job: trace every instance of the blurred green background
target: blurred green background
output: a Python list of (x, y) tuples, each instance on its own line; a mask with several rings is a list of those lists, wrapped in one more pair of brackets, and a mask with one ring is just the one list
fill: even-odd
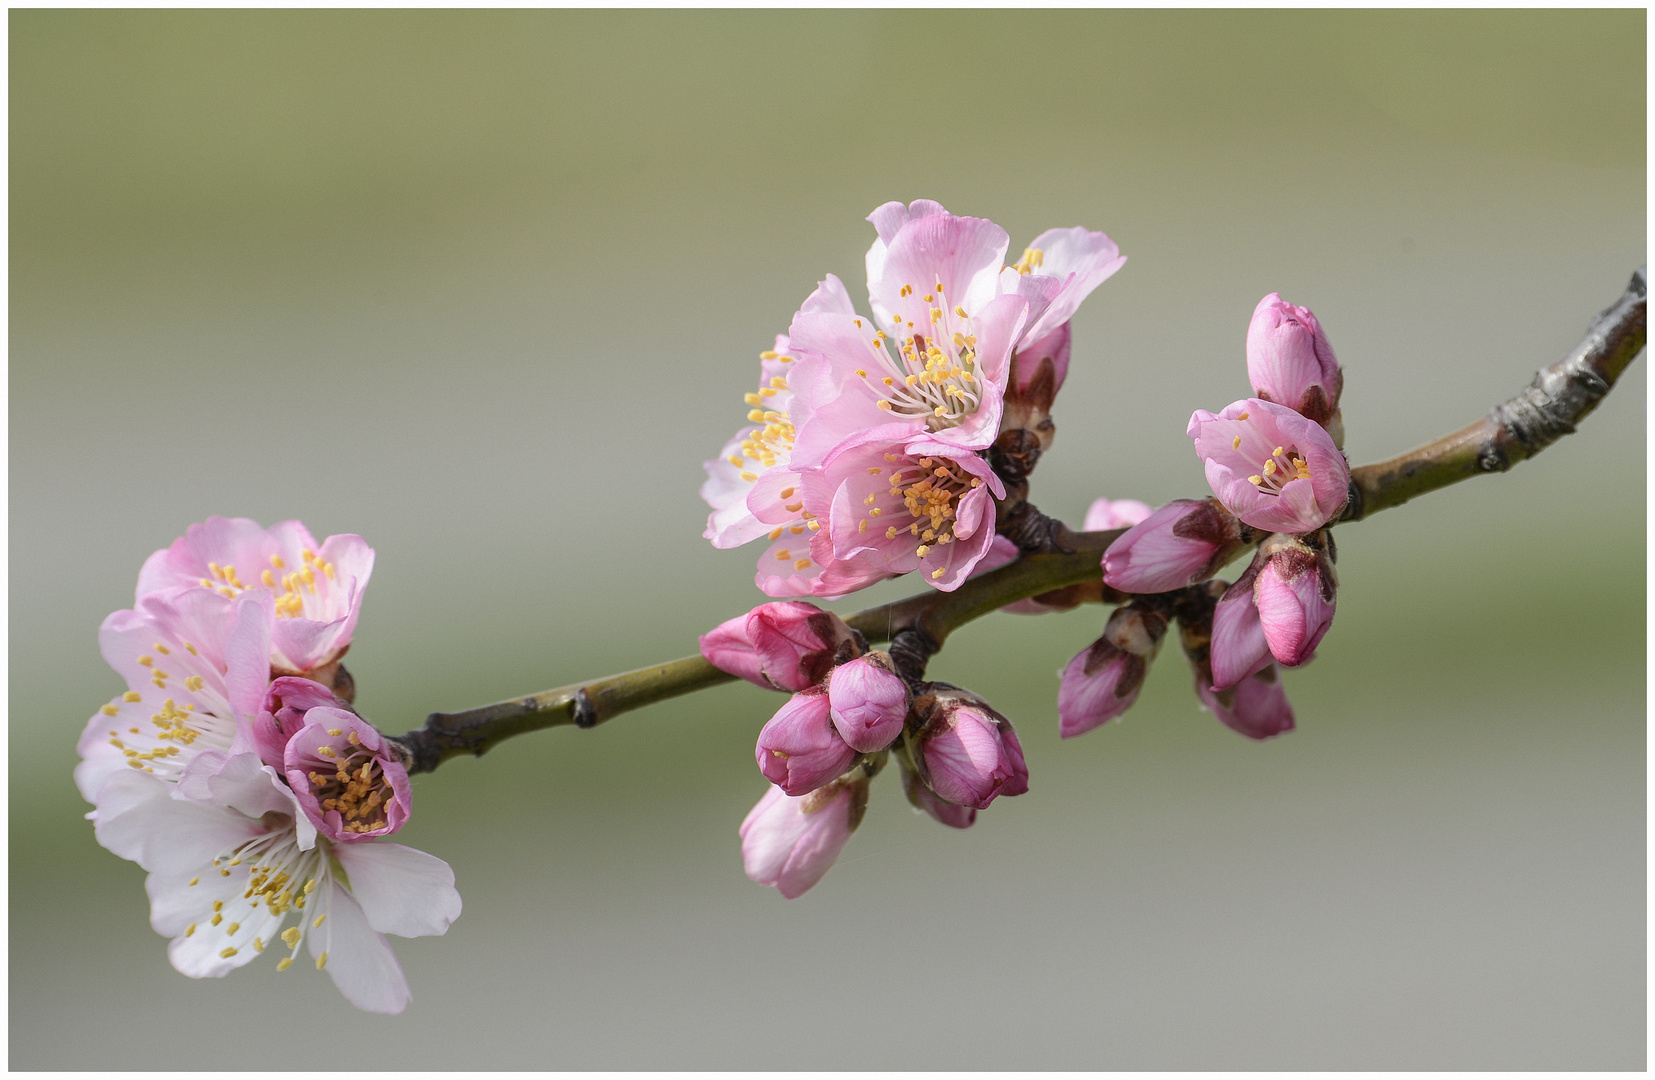
[[(218, 984), (175, 975), (148, 923), (141, 871), (96, 847), (69, 777), (83, 720), (121, 684), (96, 653), (98, 621), (127, 605), (141, 560), (211, 513), (363, 534), (379, 556), (351, 659), (365, 713), (392, 732), (448, 710), (693, 652), (696, 633), (754, 604), (753, 551), (715, 552), (701, 538), (700, 468), (741, 420), (757, 356), (824, 272), (838, 272), (858, 296), (875, 205), (925, 196), (1006, 226), (1015, 252), (1042, 228), (1080, 224), (1109, 231), (1131, 260), (1076, 317), (1075, 358), (1034, 500), (1073, 521), (1098, 494), (1159, 502), (1205, 492), (1184, 422), (1246, 393), (1242, 343), (1253, 304), (1272, 289), (1316, 309), (1347, 369), (1345, 416), (1353, 462), (1377, 460), (1471, 421), (1565, 351), (1645, 257), (1644, 12), (20, 12), (10, 25), (10, 1064), (15, 1068), (281, 1067), (253, 1033), (352, 1029), (369, 1036), (373, 1068), (1643, 1068), (1645, 1049), (1644, 360), (1577, 434), (1533, 461), (1340, 530), (1341, 613), (1316, 662), (1287, 679), (1301, 730), (1256, 746), (1199, 712), (1174, 648), (1125, 722), (1060, 745), (1054, 674), (1102, 625), (1098, 608), (1034, 620), (998, 614), (959, 633), (932, 671), (980, 690), (1020, 725), (1033, 785), (959, 835), (912, 814), (887, 776), (851, 846), (817, 890), (791, 903), (743, 877), (735, 828), (762, 790), (751, 740), (779, 699), (742, 684), (657, 706), (592, 732), (540, 732), (417, 780), (418, 813), (403, 838), (452, 862), (467, 906), (446, 938), (397, 943), (416, 998), (400, 1018), (355, 1015), (318, 972), (257, 963)], [(847, 611), (913, 588), (891, 584), (837, 605)]]

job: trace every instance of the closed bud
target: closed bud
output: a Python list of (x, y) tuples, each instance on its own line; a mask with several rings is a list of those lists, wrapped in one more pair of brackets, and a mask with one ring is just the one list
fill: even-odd
[(835, 667), (829, 679), (828, 690), (832, 722), (845, 743), (858, 752), (874, 752), (888, 747), (902, 732), (909, 705), (909, 690), (900, 676), (895, 673), (891, 659), (887, 653), (876, 651)]
[(1254, 598), (1254, 586), (1269, 557), (1260, 551), (1239, 579), (1222, 593), (1212, 614), (1209, 658), (1213, 689), (1222, 690), (1270, 664), (1272, 657)]
[(824, 785), (850, 768), (860, 754), (843, 740), (831, 719), (828, 695), (821, 687), (813, 687), (794, 694), (762, 729), (757, 740), (756, 759), (761, 771), (771, 782), (791, 795), (803, 795)]
[(1150, 663), (1158, 651), (1169, 624), (1164, 616), (1136, 602), (1117, 609), (1108, 622), (1101, 638), (1072, 659), (1063, 672), (1058, 699), (1061, 738), (1069, 738), (1091, 730), (1123, 714), (1136, 701)]
[[(1285, 302), (1274, 292), (1260, 300), (1251, 319), (1246, 342), (1248, 373), (1258, 398), (1288, 407), (1328, 429), (1338, 412), (1343, 375), (1319, 321), (1309, 309)], [(1342, 443), (1342, 423), (1334, 441)]]
[(1294, 729), (1294, 717), (1279, 680), (1279, 667), (1267, 660), (1259, 670), (1241, 677), (1235, 685), (1219, 691), (1213, 688), (1215, 681), (1211, 661), (1215, 607), (1227, 589), (1227, 583), (1215, 580), (1208, 583), (1206, 588), (1181, 596), (1176, 606), (1181, 644), (1194, 672), (1194, 689), (1201, 703), (1229, 728), (1250, 738), (1266, 739)]
[(1028, 791), (1028, 773), (1021, 748), (1010, 722), (975, 695), (945, 683), (934, 683), (916, 699), (910, 715), (912, 758), (921, 777), (933, 793), (948, 803), (984, 809), (999, 795), (1016, 795)]
[(1261, 630), (1275, 659), (1286, 666), (1297, 666), (1309, 660), (1333, 621), (1337, 581), (1332, 562), (1328, 533), (1324, 530), (1306, 537), (1272, 536), (1261, 546), (1260, 555), (1267, 560), (1257, 577), (1254, 592)]
[(1207, 579), (1242, 551), (1251, 532), (1216, 499), (1200, 500), (1174, 500), (1143, 519), (1110, 545), (1103, 558), (1104, 580), (1107, 585), (1130, 593), (1151, 594), (1177, 590)]
[(1273, 663), (1242, 679), (1234, 686), (1222, 691), (1213, 691), (1207, 683), (1211, 676), (1197, 671), (1195, 690), (1202, 702), (1227, 727), (1249, 738), (1263, 740), (1295, 729), (1295, 718), (1279, 678), (1279, 667)]
[(804, 795), (792, 797), (778, 787), (772, 787), (746, 817), (740, 828), (745, 873), (755, 882), (776, 888), (788, 899), (797, 898), (817, 883), (832, 865), (864, 816), (869, 790), (869, 778), (860, 770)]
[(944, 801), (931, 791), (920, 778), (905, 754), (898, 754), (898, 759), (901, 765), (901, 777), (904, 793), (913, 807), (945, 825), (959, 829), (969, 828), (975, 821), (977, 811), (974, 807), (962, 806)]
[(801, 690), (822, 681), (836, 662), (858, 656), (863, 650), (859, 635), (834, 614), (797, 600), (763, 604), (745, 615), (726, 621), (699, 639), (702, 654), (714, 667), (768, 689)]

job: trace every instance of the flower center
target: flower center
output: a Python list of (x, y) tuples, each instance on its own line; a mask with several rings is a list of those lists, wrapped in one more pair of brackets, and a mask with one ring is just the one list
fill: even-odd
[[(761, 425), (741, 442), (741, 455), (732, 454), (727, 460), (740, 471), (740, 478), (750, 483), (757, 480), (758, 474), (747, 463), (752, 461), (760, 471), (790, 462), (795, 435), (794, 426), (786, 413), (766, 406), (776, 404), (773, 399), (790, 390), (785, 376), (775, 375), (756, 391), (744, 394), (744, 400), (751, 408), (747, 415), (747, 421)], [(760, 354), (761, 360), (792, 364), (795, 358), (767, 350)]]
[[(1248, 480), (1262, 492), (1278, 496), (1285, 485), (1292, 480), (1311, 478), (1308, 466), (1295, 447), (1287, 448), (1276, 446), (1270, 456), (1264, 460), (1260, 473), (1248, 476)], [(1235, 446), (1239, 447), (1240, 436), (1235, 439)]]
[[(889, 495), (902, 499), (901, 509), (893, 508), (897, 514), (906, 511), (910, 521), (905, 525), (899, 522), (888, 525), (884, 532), (887, 540), (894, 540), (905, 531), (916, 541), (915, 554), (923, 559), (933, 547), (954, 543), (953, 527), (959, 499), (966, 493), (982, 484), (981, 479), (968, 475), (950, 460), (927, 457), (904, 461), (899, 455), (885, 454), (885, 459), (893, 465), (888, 471)], [(864, 501), (869, 507), (865, 521), (881, 517), (884, 508), (872, 505), (876, 498), (874, 493)], [(939, 568), (932, 573), (933, 578), (941, 577), (946, 570)], [(859, 531), (866, 532), (866, 523), (859, 523)]]
[(360, 745), (359, 737), (353, 729), (348, 736), (350, 744), (357, 748), (340, 757), (332, 746), (318, 747), (318, 753), (335, 761), (334, 773), (330, 774), (313, 769), (307, 773), (314, 794), (324, 812), (337, 811), (343, 820), (345, 832), (362, 833), (384, 829), (387, 825), (383, 807), (393, 798), (393, 791), (377, 757)]
[[(246, 873), (248, 883), (238, 899), (213, 900), (206, 924), (193, 923), (184, 931), (187, 938), (203, 932), (223, 932), (228, 943), (218, 954), (227, 959), (247, 945), (261, 953), (267, 943), (266, 938), (250, 936), (256, 931), (273, 935), (290, 911), (299, 917), (298, 924), (280, 932), (280, 940), (293, 951), (278, 964), (278, 970), (286, 970), (292, 963), (307, 931), (322, 928), (327, 918), (327, 901), (331, 896), (331, 875), (335, 866), (325, 838), (318, 838), (316, 847), (307, 851), (299, 847), (291, 816), (272, 812), (263, 816), (267, 831), (217, 855), (211, 866), (223, 879)], [(317, 961), (318, 970), (325, 966), (328, 952), (323, 951)], [(318, 900), (323, 910), (312, 915), (313, 902)], [(199, 874), (188, 882), (191, 887), (200, 885)]]
[[(271, 567), (260, 571), (260, 584), (274, 591), (279, 585), (284, 591), (275, 598), (276, 617), (289, 618), (305, 616), (307, 612), (307, 593), (311, 600), (310, 606), (318, 605), (316, 582), (318, 572), (331, 581), (335, 576), (334, 564), (321, 559), (307, 548), (301, 553), (305, 565), (299, 570), (282, 574), (278, 580), (276, 572), (286, 570), (287, 565), (280, 555), (270, 555)], [(214, 589), (227, 598), (233, 598), (255, 586), (247, 586), (239, 580), (236, 566), (208, 562), (209, 577), (199, 579), (200, 586)]]
[[(978, 409), (982, 394), (976, 362), (977, 339), (972, 319), (960, 305), (949, 309), (942, 296), (943, 288), (940, 283), (921, 298), (925, 307), (919, 310), (920, 326), (898, 314), (893, 316), (895, 338), (877, 330), (871, 344), (891, 373), (878, 378), (859, 368), (856, 374), (869, 383), (880, 397), (878, 407), (901, 417), (925, 420), (928, 430), (935, 432), (958, 425)], [(894, 340), (899, 358), (893, 362), (886, 343)], [(904, 284), (899, 294), (905, 298), (915, 293), (913, 286)]]

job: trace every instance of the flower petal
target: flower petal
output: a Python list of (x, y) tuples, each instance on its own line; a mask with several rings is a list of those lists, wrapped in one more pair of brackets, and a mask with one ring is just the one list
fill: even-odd
[(461, 913), (462, 901), (454, 886), (454, 875), (448, 863), (432, 855), (397, 843), (376, 842), (337, 846), (333, 851), (349, 878), (351, 890), (369, 927), (374, 931), (408, 937), (442, 935)]

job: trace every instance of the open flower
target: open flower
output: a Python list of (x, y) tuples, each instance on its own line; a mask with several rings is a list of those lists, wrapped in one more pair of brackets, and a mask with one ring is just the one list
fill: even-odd
[(812, 549), (813, 556), (888, 576), (920, 570), (924, 581), (946, 592), (958, 587), (989, 549), (994, 537), (994, 498), (1004, 498), (1005, 487), (980, 455), (925, 437), (893, 439), (873, 430), (842, 442), (822, 465), (802, 475), (805, 504), (825, 525)]
[(843, 439), (871, 429), (890, 428), (887, 435), (926, 434), (960, 449), (983, 449), (998, 436), (1011, 350), (1025, 328), (1028, 301), (1017, 294), (997, 295), (997, 283), (1007, 243), (1006, 233), (987, 219), (955, 217), (933, 202), (907, 208), (889, 203), (869, 217), (880, 234), (867, 256), (871, 320), (856, 313), (840, 281), (830, 275), (795, 316), (787, 334), (799, 360), (795, 388), (796, 468), (820, 463)]
[(348, 649), (373, 566), (374, 552), (358, 535), (334, 535), (319, 544), (299, 521), (280, 522), (266, 530), (249, 519), (212, 518), (194, 525), (168, 548), (156, 552), (144, 563), (137, 585), (138, 598), (164, 591), (198, 588), (230, 600), (249, 592), (268, 592), (273, 596), (276, 621), (271, 640), (270, 667), (279, 674), (306, 674), (332, 686), (333, 666)]
[(195, 589), (144, 597), (134, 610), (114, 612), (99, 629), (99, 645), (105, 659), (125, 680), (128, 690), (100, 708), (86, 725), (78, 745), (81, 760), (75, 770), (76, 785), (87, 802), (98, 803), (100, 790), (111, 777), (133, 770), (175, 785), (196, 758), (205, 753), (221, 755), (246, 745), (246, 724), (259, 713), (268, 679), (270, 640), (275, 613), (269, 592), (253, 592), (231, 600)]
[(113, 777), (101, 791), (96, 834), (101, 845), (147, 870), (152, 926), (172, 941), (167, 954), (176, 970), (191, 977), (222, 977), (267, 950), (286, 953), (277, 970), (289, 968), (304, 942), (315, 962), (355, 1006), (371, 1012), (400, 1013), (410, 999), (406, 980), (384, 935), (414, 936), (441, 935), (460, 913), (461, 902), (446, 862), (395, 843), (336, 844), (310, 827), (291, 790), (253, 753), (232, 755), (200, 782), (211, 801), (180, 800), (171, 786), (138, 771)]
[(1018, 262), (1002, 271), (998, 282), (1002, 292), (1022, 295), (1031, 301), (1027, 325), (1016, 347), (1019, 354), (1062, 353), (1062, 369), (1056, 372), (1056, 389), (1061, 386), (1067, 365), (1067, 335), (1061, 343), (1051, 337), (1066, 327), (1080, 305), (1095, 288), (1124, 265), (1127, 257), (1120, 255), (1118, 246), (1106, 234), (1077, 227), (1046, 230), (1033, 240)]
[(1289, 408), (1254, 398), (1238, 401), (1216, 415), (1201, 409), (1193, 413), (1187, 432), (1204, 464), (1209, 484), (1223, 505), (1248, 525), (1271, 532), (1304, 533), (1315, 531), (1338, 515), (1347, 499), (1350, 475), (1347, 461), (1322, 427)]
[(389, 835), (401, 828), (411, 812), (411, 790), (406, 766), (376, 729), (353, 713), (333, 706), (316, 706), (305, 712), (303, 726), (290, 737), (284, 751), (283, 772), (301, 810), (323, 836), (337, 843), (352, 844)]

